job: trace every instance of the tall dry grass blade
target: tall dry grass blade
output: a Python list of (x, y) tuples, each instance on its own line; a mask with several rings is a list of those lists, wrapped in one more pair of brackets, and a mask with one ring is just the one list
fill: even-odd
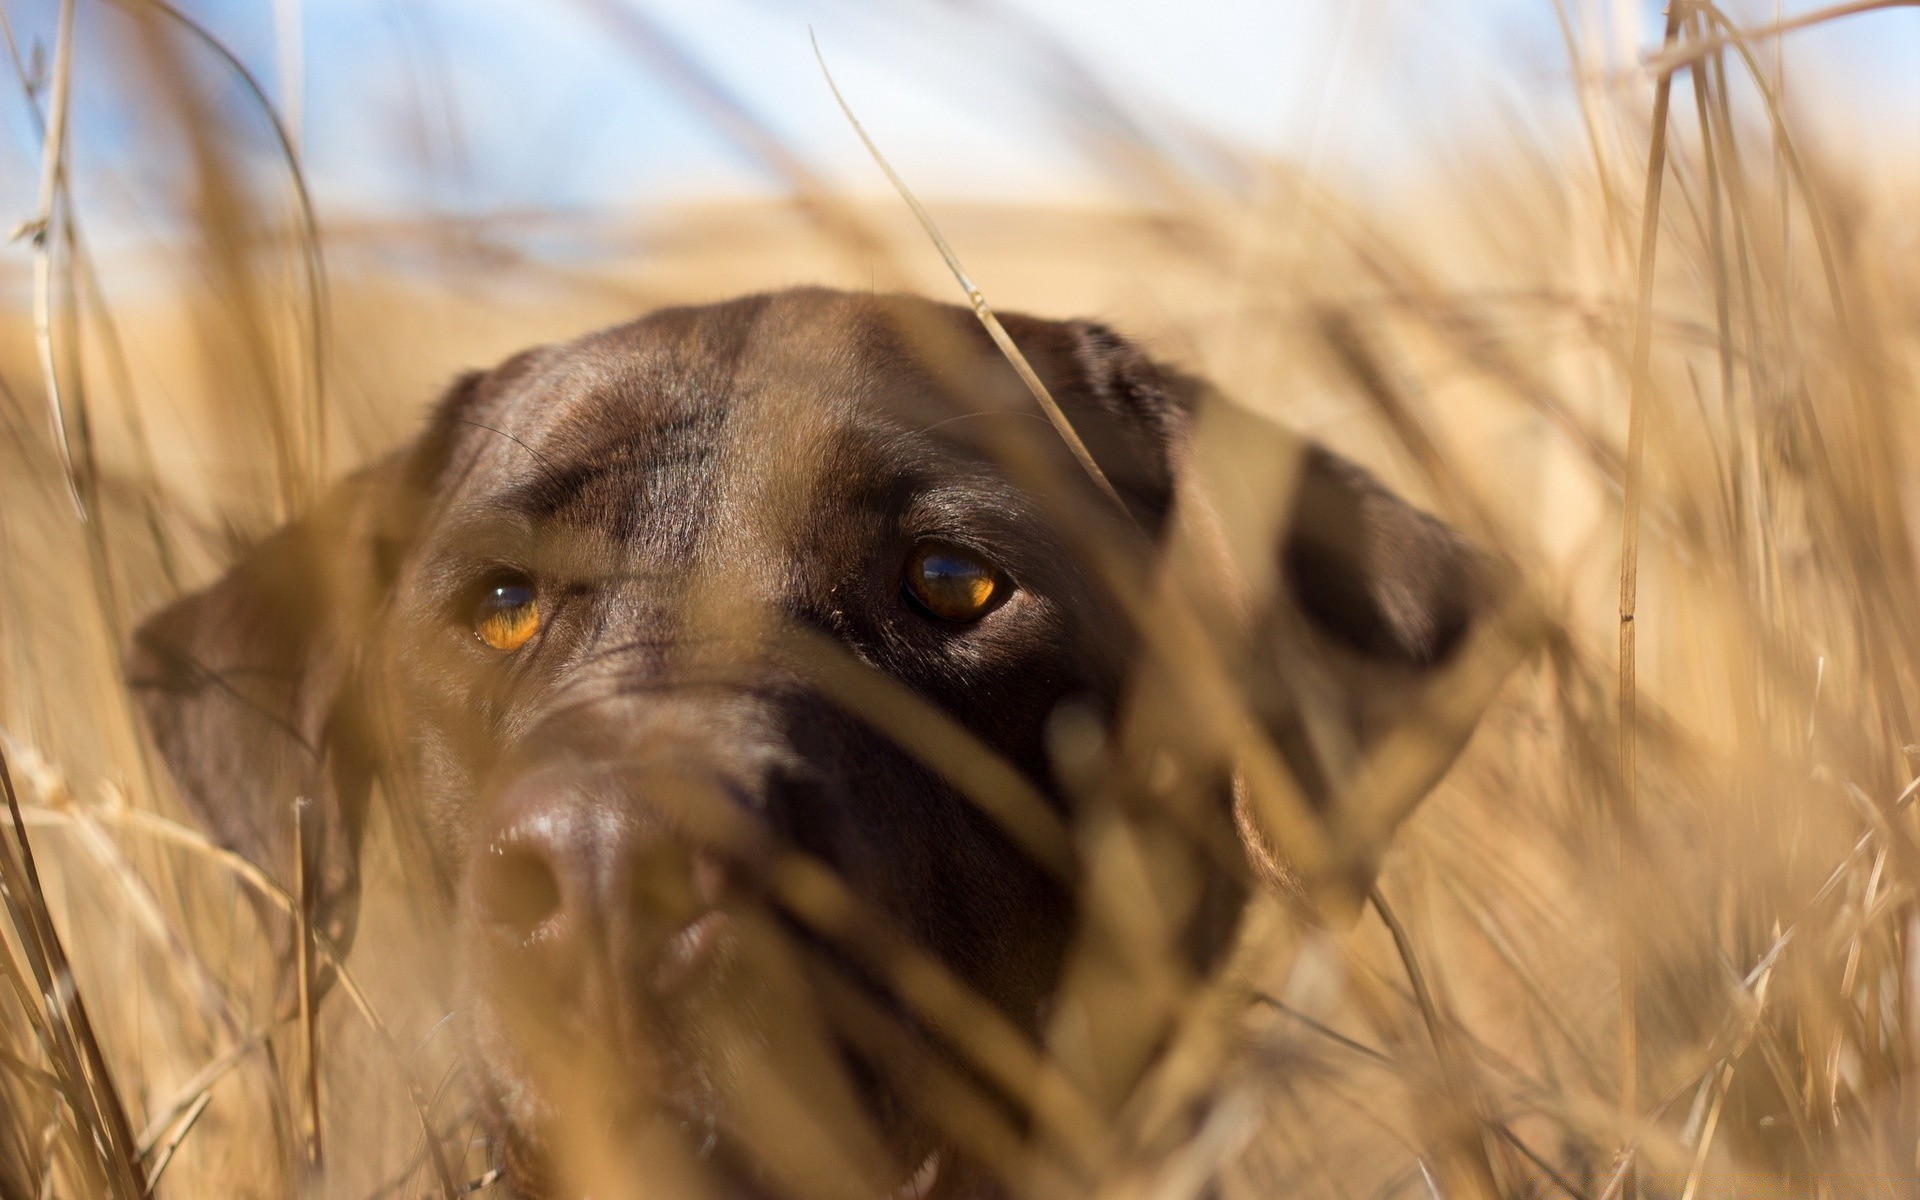
[(242, 84), (252, 104), (268, 124), (291, 187), (297, 224), (295, 238), (300, 249), (307, 306), (306, 403), (307, 427), (303, 432), (308, 455), (305, 472), (314, 485), (328, 476), (328, 417), (326, 359), (330, 323), (327, 275), (317, 216), (296, 137), (253, 72), (236, 53), (199, 21), (165, 0), (112, 0), (132, 12), (145, 5), (154, 8), (214, 54)]
[[(123, 339), (106, 299), (100, 276), (82, 236), (70, 193), (62, 188), (57, 213), (74, 277), (74, 286), (102, 343), (106, 364), (121, 404), (121, 416), (132, 439), (141, 479), (159, 479), (159, 470), (147, 422), (137, 402)], [(44, 148), (47, 140), (49, 123), (6, 10), (0, 6), (0, 33), (26, 102), (30, 119)], [(138, 501), (163, 574), (171, 590), (178, 590), (174, 545), (160, 513), (158, 498), (152, 489), (143, 489)], [(107, 576), (99, 581), (109, 623), (118, 630), (118, 607), (111, 602), (115, 589), (110, 573), (96, 565), (96, 575)], [(97, 494), (99, 483), (96, 472), (89, 468), (89, 489)], [(89, 537), (105, 543), (106, 532), (90, 529)], [(90, 545), (98, 564), (106, 560), (104, 552)], [(77, 320), (73, 324), (77, 337), (81, 328)]]
[(142, 1200), (146, 1192), (132, 1131), (62, 943), (53, 927), (4, 748), (0, 748), (0, 791), (4, 791), (10, 822), (11, 839), (0, 838), (0, 887), (45, 1005), (45, 1021), (60, 1052), (55, 1061), (67, 1076), (70, 1089), (85, 1102), (71, 1113), (90, 1142), (100, 1171), (115, 1200)]
[(1411, 935), (1377, 886), (1369, 891), (1369, 903), (1388, 931), (1413, 993), (1418, 1011), (1441, 1072), (1443, 1085), (1460, 1118), (1461, 1127), (1447, 1157), (1466, 1166), (1466, 1175), (1458, 1180), (1490, 1200), (1512, 1194), (1510, 1169), (1503, 1171), (1487, 1144), (1493, 1127), (1489, 1108), (1471, 1061), (1460, 1049), (1441, 1010), (1441, 1002), (1415, 948)]
[[(326, 423), (324, 349), (327, 336), (326, 286), (316, 221), (305, 178), (286, 132), (263, 87), (242, 60), (203, 25), (165, 0), (112, 0), (131, 17), (148, 71), (156, 78), (156, 97), (187, 143), (189, 223), (218, 312), (192, 310), (208, 372), (202, 385), (224, 420), (215, 427), (240, 478), (257, 477), (262, 433), (271, 449), (268, 488), (252, 517), (282, 521), (305, 511), (318, 492), (325, 469)], [(292, 348), (278, 333), (280, 307), (257, 262), (262, 247), (275, 248), (282, 218), (267, 215), (255, 199), (239, 147), (228, 134), (233, 113), (207, 93), (188, 55), (191, 50), (206, 50), (235, 78), (248, 105), (269, 130), (277, 157), (286, 168), (293, 215), (290, 256), (295, 260), (300, 304)]]
[(300, 149), (305, 123), (306, 64), (305, 59), (305, 0), (273, 0), (273, 23), (276, 58), (276, 79), (281, 95), (280, 109), (290, 142), (297, 153)]
[(293, 917), (295, 949), (296, 997), (305, 1103), (306, 1169), (318, 1175), (324, 1161), (318, 1049), (313, 985), (312, 934), (311, 916), (313, 896), (308, 874), (306, 829), (312, 804), (306, 797), (293, 798), (294, 859)]
[[(1872, 344), (1861, 339), (1852, 316), (1832, 228), (1814, 181), (1787, 121), (1784, 103), (1730, 17), (1708, 0), (1695, 0), (1701, 12), (1724, 31), (1760, 96), (1777, 152), (1784, 229), (1788, 180), (1800, 196), (1815, 244), (1838, 339), (1849, 351), (1839, 357), (1848, 402), (1845, 421), (1810, 413), (1805, 425), (1810, 443), (1823, 460), (1828, 504), (1835, 507), (1836, 542), (1853, 577), (1851, 583), (1874, 633), (1898, 646), (1903, 661), (1920, 661), (1920, 637), (1904, 615), (1916, 601), (1914, 552), (1906, 501), (1897, 484), (1898, 466), (1889, 456), (1897, 444), (1896, 419), (1879, 397), (1868, 354)], [(1867, 659), (1882, 710), (1878, 715), (1884, 736), (1904, 742), (1920, 699), (1920, 689), (1893, 669), (1893, 656), (1876, 652)], [(1835, 456), (1839, 446), (1852, 453), (1847, 460)]]
[(1668, 73), (1686, 67), (1737, 43), (1777, 39), (1787, 34), (1844, 18), (1879, 10), (1920, 6), (1920, 0), (1848, 0), (1850, 1), (1778, 19), (1749, 29), (1732, 29), (1720, 35), (1703, 39), (1680, 50), (1664, 49), (1660, 54), (1648, 56), (1643, 66), (1651, 72)]
[(210, 1094), (215, 1085), (229, 1074), (248, 1056), (256, 1052), (265, 1042), (266, 1034), (261, 1033), (232, 1048), (215, 1060), (209, 1063), (183, 1086), (175, 1100), (159, 1107), (139, 1134), (136, 1147), (143, 1158), (151, 1157), (167, 1130), (175, 1126), (187, 1111), (201, 1105)]
[(866, 131), (835, 83), (816, 38), (809, 32), (817, 62), (834, 99), (873, 160), (905, 202), (959, 284), (977, 318), (1060, 435), (1086, 474), (1122, 514), (1130, 511), (1043, 382), (991, 310), (984, 295), (965, 270), (958, 257), (933, 220)]
[(1618, 194), (1601, 129), (1599, 83), (1586, 61), (1567, 6), (1569, 0), (1553, 0), (1553, 8), (1567, 62), (1574, 72), (1586, 147), (1593, 161), (1594, 182), (1599, 191), (1608, 229), (1613, 235), (1608, 244), (1624, 246), (1630, 237), (1629, 219)]
[[(1639, 947), (1636, 941), (1640, 878), (1637, 628), (1640, 522), (1644, 485), (1646, 405), (1650, 402), (1651, 317), (1663, 187), (1666, 171), (1667, 128), (1673, 71), (1661, 71), (1656, 84), (1636, 275), (1637, 285), (1628, 404), (1628, 421), (1619, 578), (1619, 750), (1618, 859), (1620, 938), (1620, 1108), (1623, 1129), (1632, 1127), (1640, 1120)], [(1677, 40), (1688, 12), (1684, 0), (1673, 0), (1668, 9), (1664, 39), (1669, 46)], [(1638, 1200), (1638, 1185), (1630, 1150), (1623, 1157), (1622, 1191), (1627, 1200)]]
[[(1705, 170), (1706, 252), (1712, 273), (1715, 328), (1719, 352), (1718, 395), (1723, 425), (1724, 453), (1728, 459), (1722, 514), (1733, 523), (1726, 533), (1732, 546), (1739, 547), (1738, 516), (1745, 511), (1744, 476), (1740, 452), (1741, 444), (1736, 403), (1736, 348), (1733, 335), (1732, 292), (1724, 218), (1723, 185), (1713, 123), (1712, 74), (1703, 63), (1690, 72), (1694, 96), (1701, 158)], [(1700, 36), (1703, 18), (1694, 17), (1696, 39)]]
[[(0, 29), (42, 148), (43, 162), (54, 152), (57, 135), (62, 162), (44, 219), (31, 223), (35, 248), (36, 349), (41, 357), (58, 461), (81, 522), (99, 617), (115, 644), (124, 636), (123, 592), (113, 553), (102, 494), (102, 474), (84, 375), (84, 328), (79, 309), (83, 301), (103, 311), (98, 282), (83, 248), (65, 165), (67, 134), (54, 129), (63, 122), (42, 112), (40, 96), (21, 57), (10, 18), (0, 11)], [(120, 392), (136, 446), (151, 466), (150, 447), (127, 386)], [(159, 553), (168, 554), (150, 495), (141, 498)], [(110, 366), (122, 366), (112, 321), (101, 317)], [(60, 255), (62, 285), (56, 317), (52, 294), (39, 286), (44, 282), (51, 286), (56, 252)], [(62, 93), (56, 88), (56, 108)], [(55, 335), (64, 328), (64, 340)], [(71, 407), (71, 425), (65, 421)]]
[(74, 22), (77, 0), (62, 0), (58, 18), (50, 111), (42, 155), (37, 216), (14, 235), (30, 237), (34, 250), (34, 329), (53, 440), (75, 515), (84, 523), (89, 517), (81, 493), (64, 412), (53, 324), (53, 229), (59, 213), (59, 199), (63, 191), (70, 108)]
[(158, 1188), (159, 1181), (181, 1146), (197, 1124), (210, 1103), (211, 1093), (203, 1092), (191, 1105), (165, 1142), (159, 1146), (147, 1170), (149, 1193)]

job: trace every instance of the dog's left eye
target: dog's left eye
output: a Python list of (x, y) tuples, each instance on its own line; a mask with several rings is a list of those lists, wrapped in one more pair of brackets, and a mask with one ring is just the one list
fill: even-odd
[(518, 649), (538, 633), (542, 623), (536, 590), (531, 580), (516, 575), (493, 580), (487, 584), (478, 599), (473, 619), (474, 634), (484, 644), (495, 650), (504, 652)]
[(914, 548), (905, 566), (904, 585), (907, 596), (928, 613), (945, 621), (968, 622), (981, 618), (1005, 598), (1011, 588), (1004, 575), (990, 561), (970, 550), (944, 542), (928, 541)]

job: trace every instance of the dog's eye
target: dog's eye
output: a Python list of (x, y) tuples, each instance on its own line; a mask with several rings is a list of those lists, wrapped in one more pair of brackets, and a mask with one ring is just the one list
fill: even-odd
[(952, 622), (967, 622), (979, 619), (999, 603), (1010, 589), (1005, 577), (994, 565), (975, 552), (945, 542), (924, 542), (915, 548), (906, 563), (904, 584), (907, 595), (920, 607), (933, 616)]
[(473, 621), (475, 634), (479, 640), (492, 649), (504, 652), (519, 649), (539, 631), (542, 622), (535, 588), (532, 581), (520, 576), (506, 576), (487, 583), (477, 601)]

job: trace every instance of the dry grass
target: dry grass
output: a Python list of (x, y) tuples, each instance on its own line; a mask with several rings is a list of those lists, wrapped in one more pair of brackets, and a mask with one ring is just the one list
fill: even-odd
[[(1228, 980), (1185, 982), (1141, 1040), (1174, 1047), (1120, 1095), (1075, 1091), (1073, 1045), (1049, 1045), (1028, 1155), (1036, 1192), (1188, 1199), (1216, 1175), (1224, 1196), (1904, 1196), (1920, 1181), (1920, 762), (1920, 584), (1913, 519), (1920, 496), (1920, 269), (1911, 253), (1912, 189), (1859, 183), (1851, 146), (1805, 145), (1774, 100), (1772, 65), (1707, 6), (1675, 7), (1670, 104), (1661, 74), (1590, 81), (1583, 143), (1461, 148), (1465, 169), (1373, 208), (1327, 192), (1282, 164), (1249, 164), (1253, 185), (1231, 193), (1182, 170), (1178, 154), (1121, 139), (1100, 95), (1078, 94), (1059, 120), (1138, 190), (1137, 208), (1094, 211), (932, 206), (996, 308), (1102, 316), (1260, 408), (1359, 457), (1520, 562), (1540, 627), (1463, 758), (1399, 834), (1376, 895), (1352, 923), (1316, 929), (1260, 906)], [(181, 824), (136, 735), (115, 662), (132, 621), (307, 503), (331, 473), (401, 439), (455, 370), (650, 308), (799, 281), (953, 291), (912, 218), (890, 205), (849, 205), (800, 176), (794, 205), (697, 206), (595, 229), (590, 268), (521, 256), (507, 227), (327, 224), (324, 280), (286, 181), (235, 154), (236, 127), (260, 114), (215, 103), (204, 79), (228, 70), (160, 7), (127, 0), (123, 63), (143, 74), (189, 169), (175, 203), (189, 233), (160, 265), (95, 258), (51, 156), (33, 271), (7, 281), (34, 301), (0, 335), (0, 748), (12, 773), (0, 835), (0, 1198), (109, 1195), (415, 1196), (491, 1181), (430, 979), (444, 975), (440, 940), (413, 912), (400, 863), (377, 862), (348, 981), (311, 1014), (283, 1003), (252, 894), (285, 894)], [(777, 157), (731, 100), (683, 61), (670, 75), (748, 149)], [(657, 68), (677, 60), (643, 25), (607, 18)], [(101, 278), (134, 271), (169, 281), (110, 304)], [(59, 143), (62, 72), (29, 96)], [(1364, 821), (1329, 848), (1335, 858), (1366, 855)], [(315, 1090), (325, 1171), (305, 1166)], [(65, 448), (47, 432), (56, 379)]]

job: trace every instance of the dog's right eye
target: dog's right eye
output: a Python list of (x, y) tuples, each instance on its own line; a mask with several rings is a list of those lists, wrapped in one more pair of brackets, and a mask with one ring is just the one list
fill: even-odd
[(530, 640), (541, 628), (541, 616), (536, 589), (532, 581), (523, 576), (513, 575), (492, 579), (484, 587), (477, 601), (473, 618), (474, 633), (482, 643), (495, 650), (505, 652), (516, 650)]
[(981, 555), (963, 547), (938, 541), (926, 541), (916, 546), (905, 566), (905, 592), (924, 612), (946, 621), (962, 624), (978, 620), (1003, 600), (1011, 589), (1001, 571)]

